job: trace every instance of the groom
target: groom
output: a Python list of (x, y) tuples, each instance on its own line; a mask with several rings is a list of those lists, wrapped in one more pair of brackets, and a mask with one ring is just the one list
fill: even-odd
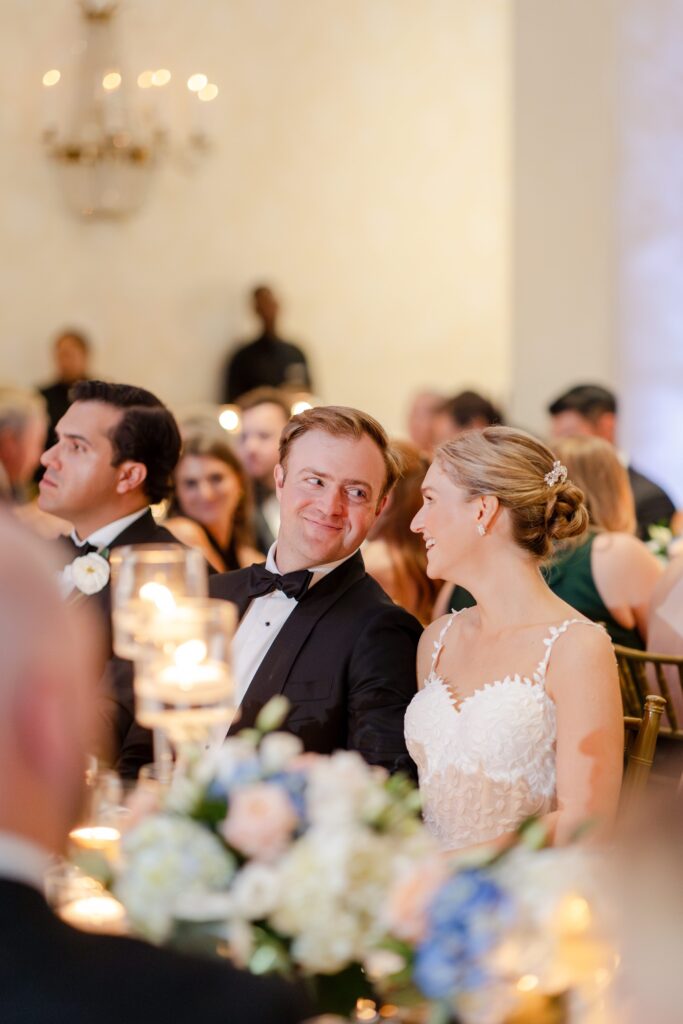
[(261, 707), (275, 694), (282, 693), (293, 706), (285, 727), (302, 739), (306, 750), (327, 753), (339, 748), (355, 749), (369, 762), (394, 770), (415, 771), (403, 738), (403, 714), (416, 689), (415, 658), (421, 627), (417, 620), (395, 604), (366, 572), (359, 548), (381, 512), (401, 470), (381, 424), (355, 409), (329, 406), (311, 409), (292, 418), (282, 432), (275, 482), (281, 517), (279, 535), (264, 564), (211, 578), (210, 594), (237, 603), (240, 621), (233, 644), (233, 665), (241, 714), (230, 732), (253, 725)]

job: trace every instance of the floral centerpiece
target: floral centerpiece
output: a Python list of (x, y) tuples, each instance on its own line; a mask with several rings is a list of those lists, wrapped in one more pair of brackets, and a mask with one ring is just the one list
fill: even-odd
[(348, 1011), (369, 987), (361, 969), (378, 947), (384, 931), (383, 909), (388, 891), (407, 866), (432, 849), (419, 820), (419, 796), (410, 780), (367, 765), (356, 752), (339, 751), (328, 757), (303, 754), (301, 742), (291, 734), (268, 731), (288, 710), (281, 698), (264, 709), (255, 730), (245, 731), (189, 766), (185, 774), (175, 780), (163, 807), (143, 817), (125, 836), (113, 886), (136, 932), (156, 942), (224, 944), (234, 961), (256, 973), (275, 971), (312, 980), (320, 1009)]
[(393, 956), (373, 978), (376, 990), (399, 1006), (427, 1000), (433, 1006), (429, 1024), (456, 1018), (464, 1024), (499, 1024), (510, 1019), (520, 1024), (566, 1021), (570, 1005), (593, 1004), (609, 985), (617, 962), (605, 924), (608, 914), (605, 906), (603, 868), (598, 857), (577, 846), (560, 849), (545, 849), (546, 835), (539, 821), (530, 821), (521, 827), (516, 845), (502, 853), (484, 849), (449, 862), (444, 856), (429, 857), (409, 867), (389, 891), (385, 920), (388, 930), (382, 945)]
[(259, 975), (274, 971), (293, 979), (306, 979), (319, 1011), (349, 1013), (359, 999), (375, 998), (402, 1008), (420, 1008), (421, 1020), (487, 1024), (564, 1021), (568, 993), (587, 1002), (610, 981), (615, 966), (613, 948), (601, 929), (605, 918), (599, 862), (580, 847), (544, 850), (545, 833), (539, 821), (525, 824), (513, 849), (450, 857), (437, 849), (419, 820), (419, 795), (410, 780), (367, 765), (356, 752), (339, 751), (329, 756), (304, 754), (299, 739), (275, 730), (287, 712), (287, 702), (278, 697), (263, 710), (256, 726), (185, 766), (160, 807), (132, 808), (140, 819), (125, 833), (111, 883), (134, 931), (150, 940), (228, 955), (237, 964)]

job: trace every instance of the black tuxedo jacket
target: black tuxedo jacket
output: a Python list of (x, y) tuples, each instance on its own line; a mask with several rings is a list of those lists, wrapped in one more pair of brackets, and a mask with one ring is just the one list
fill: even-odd
[[(111, 589), (109, 581), (101, 591), (82, 598), (98, 610), (104, 632), (104, 650), (102, 692), (100, 696), (100, 706), (105, 732), (102, 748), (98, 753), (102, 760), (110, 763), (125, 777), (136, 777), (140, 766), (153, 761), (153, 745), (151, 733), (139, 726), (134, 719), (133, 664), (114, 655), (112, 644)], [(157, 525), (149, 509), (141, 517), (126, 528), (106, 546), (109, 551), (126, 545), (160, 543), (178, 543), (177, 539), (164, 527)], [(67, 562), (78, 555), (78, 549), (69, 538), (64, 546)]]
[[(234, 723), (230, 733), (253, 725), (260, 709), (274, 694), (283, 694), (293, 705), (284, 728), (300, 737), (306, 750), (328, 754), (338, 748), (357, 749), (369, 763), (414, 774), (415, 768), (405, 748), (403, 721), (406, 708), (416, 690), (416, 650), (422, 627), (408, 612), (394, 604), (372, 577), (366, 574), (362, 558), (358, 552), (310, 588), (286, 621), (255, 674), (244, 699), (239, 720)], [(246, 588), (249, 569), (213, 576), (209, 582), (210, 595), (235, 602), (241, 619), (250, 603)]]
[(238, 971), (225, 962), (184, 956), (131, 939), (88, 934), (73, 929), (57, 918), (37, 891), (25, 885), (0, 878), (0, 1020), (6, 1024), (190, 1024), (294, 1024), (309, 1015), (301, 993), (278, 980), (257, 978)]

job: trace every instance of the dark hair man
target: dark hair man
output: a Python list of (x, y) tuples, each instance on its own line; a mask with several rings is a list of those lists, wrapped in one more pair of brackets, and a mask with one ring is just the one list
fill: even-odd
[(4, 781), (0, 809), (0, 985), (3, 1024), (70, 1022), (74, 1024), (122, 1024), (126, 1022), (201, 1024), (292, 1024), (308, 1015), (298, 992), (278, 982), (241, 974), (227, 963), (183, 956), (133, 939), (85, 933), (66, 925), (50, 910), (43, 894), (43, 878), (53, 856), (64, 852), (69, 830), (76, 822), (82, 804), (86, 763), (97, 721), (93, 682), (98, 628), (85, 606), (65, 607), (60, 600), (49, 563), (50, 551), (6, 515), (0, 517), (0, 647), (4, 664), (0, 679), (0, 775)]
[[(178, 460), (181, 444), (180, 435), (173, 415), (154, 394), (135, 386), (83, 380), (72, 389), (72, 403), (56, 426), (57, 442), (41, 456), (45, 472), (40, 484), (39, 507), (70, 522), (74, 527), (69, 540), (69, 560), (92, 551), (109, 554), (114, 547), (131, 544), (176, 542), (172, 534), (155, 523), (149, 506), (162, 500), (169, 491), (172, 472)], [(114, 729), (113, 756), (117, 756), (126, 745), (131, 728), (135, 731), (131, 672), (120, 668), (128, 663), (113, 662), (113, 680), (115, 707), (112, 724)], [(110, 588), (108, 579), (102, 589), (86, 599), (99, 607), (108, 639), (105, 654), (111, 659)], [(151, 748), (146, 740), (140, 758), (148, 756)], [(70, 582), (68, 565), (64, 577), (65, 592)]]
[(459, 393), (443, 402), (437, 412), (435, 426), (436, 443), (439, 444), (453, 438), (465, 430), (474, 429), (483, 429), (488, 426), (503, 424), (503, 418), (500, 412), (491, 401), (475, 391), (468, 390)]
[(381, 512), (400, 471), (400, 462), (379, 423), (365, 413), (342, 407), (316, 407), (292, 418), (283, 431), (274, 479), (281, 511), (280, 530), (265, 564), (211, 578), (210, 593), (236, 602), (241, 619), (233, 644), (233, 664), (242, 713), (234, 727), (251, 726), (264, 702), (280, 691), (293, 705), (285, 727), (301, 738), (307, 750), (327, 753), (339, 748), (356, 749), (370, 763), (414, 772), (403, 738), (403, 714), (416, 689), (415, 656), (421, 628), (416, 619), (392, 602), (365, 569), (359, 548)]
[[(590, 435), (601, 437), (613, 445), (617, 444), (617, 401), (613, 392), (599, 385), (589, 384), (576, 386), (563, 393), (548, 406), (552, 432), (555, 437)], [(646, 538), (649, 526), (664, 521), (668, 524), (677, 509), (666, 492), (657, 484), (629, 465), (628, 471), (635, 502), (639, 536)]]
[(252, 304), (254, 312), (261, 325), (261, 332), (255, 340), (238, 348), (229, 359), (226, 367), (223, 400), (229, 403), (234, 402), (244, 393), (261, 386), (279, 387), (284, 386), (294, 391), (310, 391), (312, 386), (310, 374), (305, 354), (298, 346), (282, 339), (277, 335), (278, 300), (270, 287), (262, 284), (252, 290)]

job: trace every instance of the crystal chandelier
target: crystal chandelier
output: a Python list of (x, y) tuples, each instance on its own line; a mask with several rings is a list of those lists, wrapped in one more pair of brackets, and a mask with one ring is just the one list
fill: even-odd
[[(47, 154), (57, 169), (68, 206), (84, 218), (121, 218), (136, 212), (144, 203), (155, 170), (169, 150), (169, 133), (159, 118), (159, 90), (167, 89), (173, 77), (169, 69), (145, 70), (131, 76), (125, 65), (115, 15), (120, 0), (79, 0), (85, 24), (78, 65), (71, 75), (54, 67), (42, 76), (46, 95), (46, 120), (44, 139)], [(201, 106), (214, 100), (219, 90), (204, 74), (195, 73), (186, 82), (194, 102)], [(185, 158), (201, 154), (208, 148), (208, 137), (202, 128), (197, 107), (194, 127), (188, 132), (183, 147)]]

